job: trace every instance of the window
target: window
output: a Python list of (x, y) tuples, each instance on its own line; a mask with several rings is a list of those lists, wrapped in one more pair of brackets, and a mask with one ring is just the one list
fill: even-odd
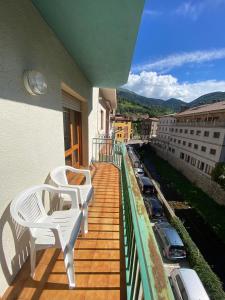
[(174, 139), (174, 143), (176, 143), (176, 139)]
[(180, 129), (180, 133), (184, 132), (183, 131), (183, 129)]
[(206, 147), (205, 146), (201, 146), (201, 150), (202, 152), (206, 152)]
[(178, 132), (178, 129), (176, 127), (175, 132)]
[(184, 132), (186, 135), (188, 132), (188, 130), (186, 128)]
[(205, 166), (204, 162), (201, 162), (200, 165), (200, 170), (204, 171), (202, 170), (204, 170), (204, 166)]
[(202, 131), (198, 130), (196, 131), (196, 135), (200, 136), (201, 132)]
[(190, 130), (190, 134), (194, 134), (194, 130)]
[(205, 131), (204, 134), (205, 137), (208, 137), (209, 135), (209, 131)]
[(105, 129), (104, 128), (104, 124), (103, 126), (104, 122), (104, 113), (102, 109), (101, 112), (101, 130)]
[(191, 160), (191, 165), (195, 166), (196, 162), (196, 159), (192, 157)]
[(188, 143), (188, 147), (192, 147), (192, 143)]
[(220, 132), (214, 132), (213, 137), (215, 138), (219, 138), (220, 136)]
[(181, 142), (181, 140), (178, 140), (178, 144), (182, 143)]
[(172, 149), (172, 153), (175, 153), (175, 149), (173, 147)]
[(198, 149), (198, 144), (194, 144), (194, 149), (198, 150), (196, 149)]
[(184, 153), (182, 152), (180, 152), (180, 158), (183, 159), (184, 159)]
[(183, 141), (183, 145), (185, 146), (186, 145), (186, 141)]
[(188, 296), (187, 296), (185, 288), (182, 281), (181, 280), (180, 276), (178, 275), (176, 275), (176, 279), (178, 287), (182, 296), (182, 299), (184, 300), (188, 300)]
[(210, 154), (215, 155), (216, 153), (216, 149), (210, 149)]
[(188, 155), (186, 155), (185, 160), (187, 162), (191, 161), (190, 160), (190, 156)]

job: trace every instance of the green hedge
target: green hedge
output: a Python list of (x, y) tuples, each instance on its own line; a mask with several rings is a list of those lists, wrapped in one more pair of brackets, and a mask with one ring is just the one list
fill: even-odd
[(196, 271), (200, 278), (208, 293), (211, 300), (225, 300), (225, 292), (223, 291), (222, 284), (220, 280), (205, 260), (195, 243), (192, 240), (189, 234), (185, 228), (183, 224), (177, 216), (170, 221), (176, 229), (180, 235), (183, 241), (186, 248), (189, 263), (192, 268)]

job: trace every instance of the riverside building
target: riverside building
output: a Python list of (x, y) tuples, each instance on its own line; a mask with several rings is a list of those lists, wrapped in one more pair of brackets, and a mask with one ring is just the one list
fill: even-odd
[(159, 119), (159, 124), (155, 141), (154, 139), (154, 144), (159, 151), (163, 153), (165, 158), (173, 164), (185, 174), (189, 171), (194, 170), (200, 175), (210, 176), (213, 169), (218, 162), (225, 162), (225, 101), (215, 103), (191, 108), (177, 114), (161, 116)]

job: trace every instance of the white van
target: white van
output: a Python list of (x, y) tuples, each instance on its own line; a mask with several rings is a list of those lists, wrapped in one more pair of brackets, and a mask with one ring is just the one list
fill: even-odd
[(173, 270), (170, 275), (170, 280), (175, 296), (176, 300), (210, 300), (209, 296), (207, 294), (202, 283), (197, 274), (193, 269), (185, 268), (179, 268)]

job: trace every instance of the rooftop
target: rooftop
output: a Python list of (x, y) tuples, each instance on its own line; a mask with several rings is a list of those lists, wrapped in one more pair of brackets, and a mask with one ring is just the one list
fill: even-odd
[(221, 111), (225, 111), (225, 101), (220, 101), (222, 102), (211, 103), (213, 104), (207, 104), (195, 107), (193, 107), (184, 111), (180, 113), (176, 114), (176, 117), (184, 116), (189, 115), (197, 114), (201, 113), (214, 112)]

